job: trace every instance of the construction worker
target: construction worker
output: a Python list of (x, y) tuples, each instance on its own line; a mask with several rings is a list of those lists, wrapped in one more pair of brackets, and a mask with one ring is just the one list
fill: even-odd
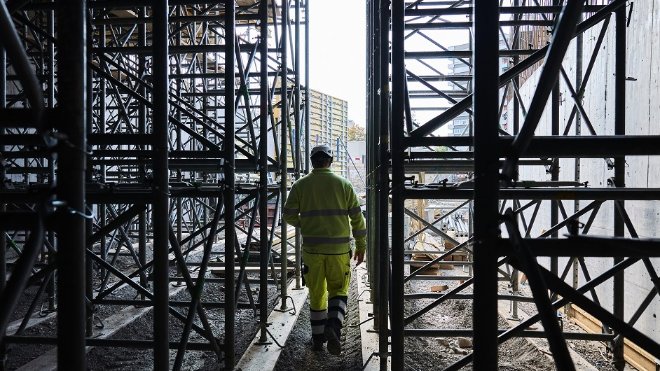
[(303, 273), (310, 297), (310, 317), (312, 330), (313, 350), (320, 351), (327, 340), (328, 351), (334, 355), (341, 355), (340, 333), (346, 313), (349, 286), (351, 274), (350, 266), (351, 252), (350, 240), (351, 232), (355, 240), (355, 250), (354, 259), (357, 265), (363, 262), (366, 248), (366, 225), (357, 196), (350, 182), (338, 175), (334, 174), (330, 168), (333, 160), (331, 149), (326, 145), (313, 147), (310, 154), (313, 171), (294, 183), (283, 210), (284, 218), (288, 224), (301, 228), (303, 256)]

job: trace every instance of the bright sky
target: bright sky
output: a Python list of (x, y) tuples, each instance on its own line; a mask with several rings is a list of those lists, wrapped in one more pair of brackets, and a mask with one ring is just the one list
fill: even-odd
[(365, 0), (308, 0), (310, 9), (310, 88), (348, 101), (348, 118), (355, 121), (359, 126), (365, 126), (366, 104), (365, 86), (366, 82), (366, 7)]

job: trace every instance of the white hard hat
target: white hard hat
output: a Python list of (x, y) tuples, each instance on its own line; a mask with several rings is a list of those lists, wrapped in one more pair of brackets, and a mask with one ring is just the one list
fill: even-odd
[(314, 157), (316, 155), (321, 153), (326, 155), (326, 156), (331, 158), (333, 157), (332, 152), (329, 146), (325, 145), (320, 145), (312, 148), (310, 153), (310, 157)]

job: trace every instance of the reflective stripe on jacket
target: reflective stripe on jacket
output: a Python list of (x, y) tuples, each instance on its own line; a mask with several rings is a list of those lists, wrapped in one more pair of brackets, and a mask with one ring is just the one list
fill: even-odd
[(292, 187), (283, 210), (284, 219), (288, 223), (301, 229), (304, 250), (311, 253), (334, 254), (346, 253), (349, 248), (351, 232), (356, 241), (356, 251), (361, 252), (366, 249), (366, 225), (357, 196), (350, 182), (342, 177), (335, 174), (328, 168), (314, 169), (311, 173), (295, 182)]

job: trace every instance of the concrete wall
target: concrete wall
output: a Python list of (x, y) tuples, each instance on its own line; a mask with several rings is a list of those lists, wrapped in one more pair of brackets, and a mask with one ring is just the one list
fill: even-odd
[[(652, 0), (635, 2), (627, 32), (626, 133), (632, 135), (660, 135), (660, 4)], [(613, 15), (607, 32), (585, 92), (584, 107), (597, 135), (614, 135), (614, 87), (615, 55), (614, 37), (616, 27)], [(660, 157), (636, 156), (626, 158), (626, 187), (660, 187)], [(660, 237), (660, 201), (628, 201), (625, 206), (640, 237)], [(640, 261), (625, 272), (625, 312), (626, 320), (634, 313), (643, 299), (652, 288), (647, 271)], [(614, 171), (608, 168), (604, 159), (581, 159), (579, 166), (579, 181), (588, 183), (590, 187), (607, 187), (607, 179), (614, 176)], [(657, 296), (635, 326), (660, 343), (660, 300)], [(589, 233), (593, 235), (613, 236), (614, 204), (606, 201), (602, 206)], [(573, 99), (561, 77), (560, 132), (563, 132), (573, 106)], [(584, 34), (583, 70), (586, 69), (602, 24)], [(549, 202), (544, 202), (539, 212), (531, 236), (537, 236), (550, 226)], [(551, 180), (544, 167), (528, 167), (521, 170), (521, 180)], [(602, 259), (588, 258), (587, 263), (592, 278), (612, 266), (612, 258)], [(564, 61), (563, 66), (575, 86), (576, 56), (576, 41), (571, 46)], [(611, 279), (596, 290), (602, 305), (611, 311), (612, 305), (612, 284)], [(561, 159), (560, 164), (560, 180), (576, 180), (574, 159)], [(521, 93), (528, 108), (538, 78), (539, 70), (521, 87)], [(549, 103), (535, 134), (551, 135)], [(564, 201), (564, 207), (569, 215), (574, 212), (574, 201)], [(660, 259), (652, 259), (656, 272), (660, 272)], [(591, 135), (583, 120), (582, 135)], [(580, 284), (585, 282), (584, 275), (580, 272), (579, 279)], [(575, 135), (575, 123), (573, 125), (568, 135)], [(579, 206), (584, 208), (590, 201), (581, 201)], [(565, 259), (560, 262), (560, 273), (566, 263)], [(512, 105), (509, 104), (509, 117), (513, 117)], [(531, 208), (526, 214), (528, 221), (532, 212)], [(573, 282), (570, 273), (567, 282)], [(586, 222), (588, 214), (580, 220)], [(542, 264), (548, 265), (547, 258)], [(559, 235), (566, 233), (565, 228)]]

